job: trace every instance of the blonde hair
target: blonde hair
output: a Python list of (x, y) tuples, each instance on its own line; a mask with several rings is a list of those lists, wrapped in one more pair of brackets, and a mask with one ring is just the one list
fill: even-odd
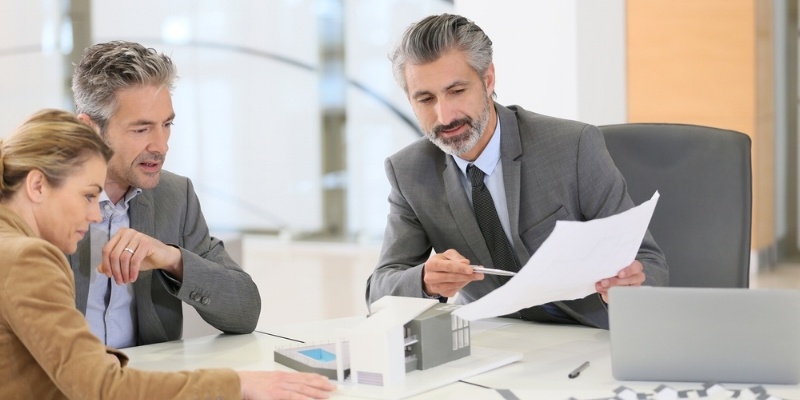
[(59, 187), (70, 174), (92, 156), (101, 155), (107, 163), (113, 152), (92, 128), (78, 121), (74, 114), (62, 110), (47, 109), (38, 112), (32, 116), (7, 138), (0, 142), (0, 200), (9, 198), (17, 191), (31, 170), (40, 170), (52, 186)]

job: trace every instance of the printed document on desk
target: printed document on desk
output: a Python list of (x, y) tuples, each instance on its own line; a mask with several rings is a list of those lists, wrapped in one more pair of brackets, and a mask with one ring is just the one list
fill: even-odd
[(554, 301), (583, 298), (595, 292), (595, 282), (613, 276), (634, 260), (643, 239), (659, 197), (659, 193), (655, 192), (651, 199), (634, 208), (613, 216), (587, 221), (557, 221), (554, 230), (519, 272), (504, 285), (476, 301), (458, 308), (453, 314), (467, 320), (473, 320), (509, 314), (522, 309)]

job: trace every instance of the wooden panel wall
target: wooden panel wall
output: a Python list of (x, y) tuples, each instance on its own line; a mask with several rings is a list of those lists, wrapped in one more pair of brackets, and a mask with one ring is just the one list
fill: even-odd
[(628, 0), (626, 6), (627, 18), (628, 122), (677, 122), (712, 126), (740, 131), (751, 136), (753, 143), (753, 231), (752, 246), (754, 250), (763, 250), (775, 244), (774, 204), (773, 73), (773, 41), (772, 2), (759, 0)]

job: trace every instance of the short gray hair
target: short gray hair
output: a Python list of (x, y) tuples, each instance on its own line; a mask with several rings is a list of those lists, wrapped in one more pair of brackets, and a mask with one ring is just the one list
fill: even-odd
[(407, 84), (405, 78), (405, 70), (408, 64), (419, 65), (434, 62), (447, 52), (455, 49), (464, 51), (471, 67), (480, 77), (484, 76), (492, 62), (492, 42), (479, 26), (470, 20), (458, 15), (442, 14), (427, 17), (420, 21), (409, 26), (392, 52), (389, 56), (392, 63), (393, 73), (396, 82), (407, 92)]
[(151, 48), (147, 48), (137, 43), (121, 41), (112, 42), (96, 44), (86, 49), (81, 60), (74, 70), (72, 84), (76, 113), (86, 113), (99, 127), (102, 135), (105, 131), (108, 121), (118, 108), (116, 93), (121, 90), (143, 85), (165, 86), (172, 92), (178, 72), (171, 59)]

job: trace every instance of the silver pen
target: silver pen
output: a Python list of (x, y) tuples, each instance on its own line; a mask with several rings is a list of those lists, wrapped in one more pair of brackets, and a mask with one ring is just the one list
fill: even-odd
[(512, 276), (516, 275), (516, 272), (498, 269), (485, 268), (485, 267), (477, 265), (471, 265), (474, 272), (478, 272), (486, 274), (495, 275)]

